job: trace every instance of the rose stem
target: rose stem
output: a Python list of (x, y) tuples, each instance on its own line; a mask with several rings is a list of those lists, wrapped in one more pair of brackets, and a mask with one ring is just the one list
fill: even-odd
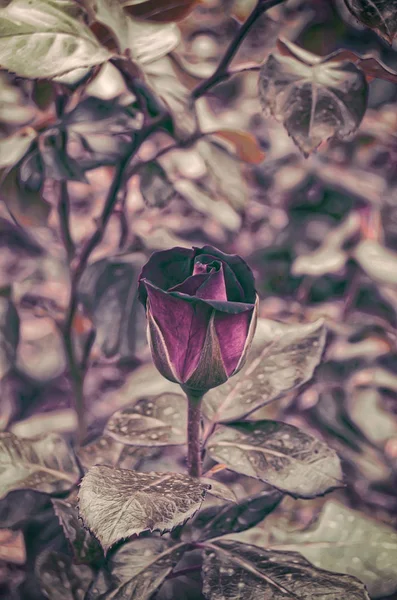
[(201, 406), (203, 394), (198, 394), (188, 390), (186, 393), (188, 400), (188, 428), (187, 432), (188, 442), (188, 471), (190, 476), (199, 478), (201, 475), (202, 463), (201, 456)]

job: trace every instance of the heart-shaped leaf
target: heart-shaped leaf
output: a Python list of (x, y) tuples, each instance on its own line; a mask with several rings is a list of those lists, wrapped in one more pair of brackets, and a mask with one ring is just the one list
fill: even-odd
[(208, 487), (195, 479), (183, 474), (171, 473), (143, 473), (103, 466), (93, 466), (82, 480), (79, 495), (79, 511), (86, 525), (99, 540), (105, 551), (121, 539), (149, 530), (170, 531), (190, 518), (200, 507)]
[(317, 567), (325, 568), (336, 573), (344, 573), (355, 576), (365, 583), (371, 598), (377, 598), (394, 595), (397, 590), (397, 533), (394, 529), (359, 512), (353, 510), (333, 501), (327, 501), (317, 521), (307, 529), (302, 531), (283, 531), (276, 528), (270, 532), (270, 540), (266, 545), (276, 549), (300, 552), (303, 556)]
[(322, 142), (334, 137), (343, 138), (355, 132), (360, 124), (367, 106), (368, 87), (364, 73), (356, 65), (349, 61), (337, 62), (327, 57), (322, 58), (303, 50), (300, 59), (271, 54), (262, 65), (259, 78), (259, 89), (261, 102), (265, 112), (270, 114), (283, 124), (291, 137), (305, 155), (311, 154)]
[(52, 499), (54, 511), (71, 546), (75, 557), (76, 562), (88, 564), (94, 563), (99, 560), (103, 555), (102, 550), (98, 542), (83, 525), (79, 517), (77, 508), (70, 502), (59, 499)]
[(373, 29), (382, 37), (391, 44), (397, 33), (397, 0), (344, 0), (347, 7), (353, 16), (354, 16), (365, 25)]
[(106, 425), (105, 432), (117, 441), (135, 446), (158, 446), (186, 444), (187, 406), (186, 398), (179, 394), (166, 393), (156, 397), (141, 398), (132, 406), (121, 410), (114, 413)]
[(245, 417), (265, 404), (272, 401), (288, 391), (310, 380), (316, 367), (320, 362), (325, 342), (326, 332), (323, 320), (312, 323), (288, 327), (277, 332), (271, 332), (264, 342), (251, 350), (248, 359), (247, 365), (236, 375), (223, 385), (210, 391), (204, 398), (204, 409), (206, 414), (212, 421), (225, 422), (233, 421)]
[(111, 55), (99, 42), (90, 30), (79, 17), (79, 9), (76, 3), (65, 0), (61, 2), (57, 0), (37, 0), (33, 3), (29, 0), (11, 0), (0, 7), (0, 66), (23, 77), (32, 78), (50, 78), (62, 75), (79, 68), (92, 66), (105, 62)]
[(21, 489), (30, 489), (47, 493), (63, 492), (68, 490), (79, 481), (79, 470), (71, 450), (63, 438), (55, 434), (49, 434), (30, 439), (19, 438), (11, 433), (5, 432), (0, 434), (0, 497), (4, 496), (11, 491)]
[(93, 572), (89, 566), (80, 564), (78, 565), (74, 564), (70, 556), (56, 552), (45, 551), (38, 557), (35, 569), (37, 580), (45, 597), (51, 600), (83, 600), (86, 592), (93, 578)]
[(220, 540), (211, 544), (207, 543), (204, 553), (203, 578), (203, 593), (208, 600), (235, 600), (260, 598), (272, 600), (340, 600), (344, 598), (351, 600), (370, 600), (363, 584), (354, 577), (331, 573), (314, 567), (298, 553), (270, 551), (233, 541)]
[(110, 557), (106, 569), (102, 569), (97, 576), (87, 595), (86, 600), (105, 600), (109, 598), (116, 600), (132, 599), (137, 600), (149, 600), (172, 570), (173, 566), (178, 562), (185, 544), (176, 544), (170, 541), (159, 538), (145, 538), (134, 540), (125, 544)]
[(218, 462), (226, 464), (231, 470), (259, 479), (295, 497), (310, 498), (320, 495), (342, 485), (342, 473), (339, 459), (335, 451), (312, 436), (293, 426), (278, 421), (259, 421), (254, 424), (242, 423), (232, 427), (220, 426), (207, 442), (208, 452), (211, 457)]
[(255, 495), (241, 500), (237, 503), (224, 505), (220, 507), (216, 505), (200, 511), (193, 521), (192, 525), (199, 533), (198, 539), (203, 540), (228, 534), (244, 531), (253, 527), (261, 521), (277, 507), (283, 496), (279, 491), (270, 488), (260, 493)]

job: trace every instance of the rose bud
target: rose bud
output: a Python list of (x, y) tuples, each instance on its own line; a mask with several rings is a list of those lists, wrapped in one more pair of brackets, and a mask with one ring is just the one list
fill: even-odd
[(148, 329), (148, 338), (154, 362), (157, 368), (164, 377), (181, 385), (185, 390), (202, 394), (214, 387), (221, 385), (242, 368), (255, 331), (257, 312), (257, 299), (253, 274), (243, 259), (236, 255), (228, 255), (210, 246), (188, 249), (176, 247), (166, 251), (155, 252), (143, 268), (139, 280), (139, 296), (147, 311)]

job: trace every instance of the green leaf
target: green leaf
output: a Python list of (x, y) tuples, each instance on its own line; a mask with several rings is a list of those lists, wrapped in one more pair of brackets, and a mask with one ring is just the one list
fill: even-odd
[(179, 560), (185, 544), (175, 544), (171, 541), (153, 537), (134, 540), (125, 544), (110, 557), (107, 567), (99, 572), (87, 595), (86, 600), (106, 600), (110, 598), (114, 600), (149, 600), (165, 579)]
[(264, 111), (273, 115), (284, 127), (304, 154), (308, 155), (322, 143), (330, 138), (343, 138), (355, 132), (359, 126), (364, 115), (367, 105), (368, 87), (364, 73), (356, 65), (349, 61), (335, 62), (332, 57), (320, 57), (303, 50), (289, 42), (287, 48), (295, 53), (295, 58), (271, 54), (260, 68), (259, 87), (260, 98)]
[(344, 0), (347, 7), (353, 16), (354, 16), (365, 25), (376, 31), (384, 39), (391, 44), (397, 33), (397, 0)]
[(144, 458), (150, 458), (156, 454), (156, 448), (126, 446), (122, 443), (107, 435), (103, 435), (96, 439), (92, 442), (80, 448), (77, 452), (78, 457), (84, 468), (88, 470), (92, 466), (97, 465), (116, 466), (127, 469), (136, 469)]
[(156, 397), (146, 397), (139, 400), (132, 406), (118, 411), (111, 416), (105, 428), (105, 433), (121, 443), (136, 446), (157, 446), (178, 445), (186, 443), (187, 418), (187, 402), (185, 397), (179, 394), (166, 393)]
[(397, 286), (397, 253), (391, 249), (387, 248), (375, 240), (369, 239), (365, 239), (358, 243), (353, 252), (353, 256), (364, 271), (372, 280), (379, 283), (393, 286)]
[(106, 28), (110, 29), (118, 45), (120, 52), (123, 53), (128, 47), (129, 38), (128, 27), (128, 19), (121, 6), (120, 0), (94, 0), (93, 4), (96, 20), (106, 26)]
[(391, 527), (333, 501), (328, 501), (324, 506), (318, 520), (304, 531), (284, 531), (274, 528), (270, 533), (270, 538), (266, 545), (279, 550), (297, 551), (317, 567), (325, 568), (332, 572), (352, 575), (360, 579), (366, 586), (372, 599), (393, 595), (397, 590), (397, 532)]
[[(79, 298), (93, 321), (96, 331), (96, 341), (100, 346), (105, 356), (109, 358), (118, 354), (131, 357), (135, 352), (138, 335), (138, 316), (141, 306), (137, 297), (137, 279), (144, 260), (143, 255), (135, 253), (101, 259), (90, 265), (86, 270), (81, 280), (78, 291)], [(141, 331), (141, 340), (145, 332)]]
[(237, 497), (231, 487), (212, 478), (208, 477), (201, 477), (201, 482), (210, 486), (211, 486), (207, 493), (214, 497), (230, 503), (230, 502), (235, 503), (237, 502)]
[(89, 566), (79, 564), (79, 565), (74, 564), (70, 556), (56, 552), (44, 551), (38, 558), (35, 568), (35, 572), (38, 582), (45, 597), (51, 600), (83, 600), (86, 592), (93, 578), (93, 572)]
[(16, 164), (24, 155), (28, 150), (32, 142), (35, 138), (37, 134), (33, 128), (29, 128), (16, 133), (6, 138), (0, 139), (0, 169), (9, 166)]
[(0, 436), (0, 497), (4, 496), (9, 492), (14, 490), (29, 489), (47, 493), (57, 493), (69, 490), (78, 482), (80, 473), (72, 452), (62, 437), (56, 434), (49, 434), (30, 439), (18, 437), (11, 433), (3, 432)]
[(342, 473), (339, 459), (335, 451), (312, 436), (288, 424), (275, 421), (260, 421), (252, 424), (241, 423), (232, 427), (220, 426), (208, 440), (207, 445), (209, 455), (216, 461), (239, 473), (259, 479), (295, 497), (310, 498), (320, 495), (342, 485)]
[(326, 335), (326, 330), (322, 319), (312, 323), (301, 325), (287, 326), (276, 331), (269, 331), (265, 338), (251, 349), (246, 366), (236, 375), (223, 385), (210, 391), (204, 398), (204, 411), (211, 420), (221, 422), (233, 421), (245, 417), (264, 405), (274, 400), (290, 390), (310, 380), (322, 356)]
[(185, 475), (174, 473), (143, 473), (103, 466), (93, 466), (82, 480), (79, 495), (79, 511), (86, 525), (99, 540), (106, 552), (117, 541), (148, 530), (170, 531), (193, 516), (200, 507), (208, 487), (197, 480)]
[(102, 47), (88, 27), (79, 18), (79, 10), (76, 3), (63, 0), (10, 0), (0, 11), (0, 66), (23, 77), (32, 78), (50, 78), (62, 75), (79, 68), (93, 66), (105, 62), (111, 55), (106, 48)]
[(64, 123), (67, 128), (69, 139), (77, 146), (75, 158), (83, 169), (91, 169), (104, 165), (114, 165), (120, 159), (139, 126), (139, 117), (137, 112), (130, 107), (121, 106), (116, 100), (106, 100), (90, 96), (78, 104), (64, 119)]
[(203, 576), (203, 593), (208, 600), (252, 600), (256, 599), (287, 600), (340, 600), (344, 598), (351, 600), (370, 600), (363, 584), (356, 578), (346, 575), (334, 574), (314, 567), (298, 553), (290, 552), (279, 552), (263, 549), (233, 541), (218, 541), (211, 544), (207, 543), (204, 553)]
[(19, 339), (19, 317), (14, 305), (8, 298), (0, 297), (0, 381), (13, 365), (15, 361)]
[(146, 164), (139, 169), (140, 185), (141, 193), (146, 205), (149, 207), (157, 207), (162, 208), (167, 205), (175, 194), (175, 189), (171, 182), (169, 181), (166, 173), (159, 163), (153, 161)]
[(77, 508), (70, 502), (58, 499), (52, 499), (53, 508), (63, 530), (65, 535), (71, 546), (76, 562), (86, 564), (94, 564), (102, 558), (103, 554), (102, 550), (98, 542), (83, 526), (82, 522), (79, 517)]
[(195, 518), (192, 524), (193, 531), (195, 528), (199, 535), (194, 535), (200, 540), (204, 540), (229, 534), (244, 531), (253, 527), (261, 521), (277, 507), (283, 496), (279, 491), (269, 488), (258, 494), (241, 500), (233, 504), (226, 504), (222, 506), (217, 505), (201, 510)]

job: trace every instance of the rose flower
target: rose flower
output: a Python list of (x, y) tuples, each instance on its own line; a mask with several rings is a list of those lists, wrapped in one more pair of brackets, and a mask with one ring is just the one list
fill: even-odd
[(187, 391), (202, 393), (223, 383), (242, 368), (255, 331), (257, 307), (256, 294), (253, 275), (247, 264), (238, 255), (228, 255), (210, 246), (188, 249), (179, 247), (154, 253), (143, 268), (139, 280), (139, 296), (147, 311), (148, 329), (148, 338), (154, 362), (157, 368), (164, 377), (179, 384)]

